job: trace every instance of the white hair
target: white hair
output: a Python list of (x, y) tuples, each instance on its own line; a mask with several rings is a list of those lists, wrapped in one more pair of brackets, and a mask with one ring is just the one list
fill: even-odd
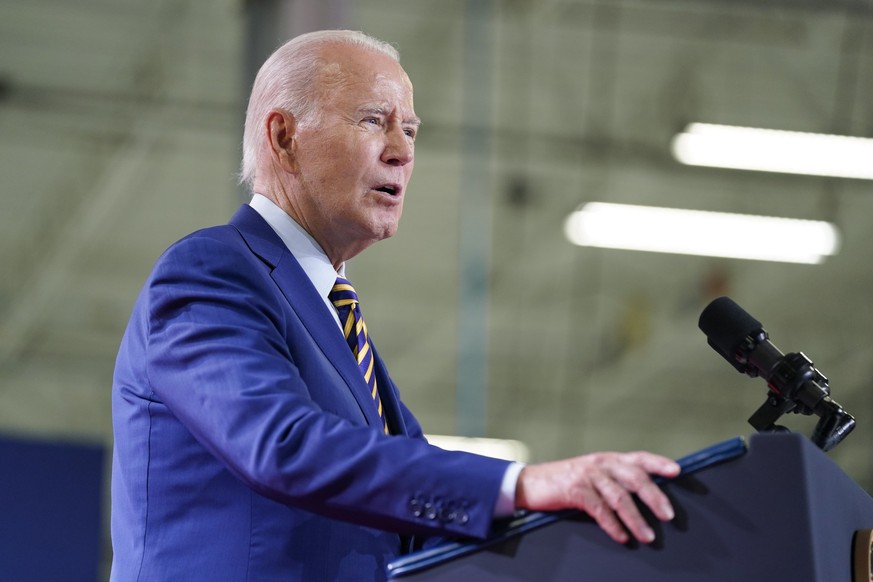
[(317, 122), (319, 114), (316, 90), (318, 76), (329, 63), (322, 57), (319, 49), (326, 44), (343, 44), (360, 46), (388, 56), (399, 62), (399, 52), (392, 45), (358, 31), (344, 30), (326, 30), (303, 34), (289, 41), (276, 50), (263, 64), (255, 79), (247, 108), (243, 139), (243, 149), (240, 182), (252, 188), (259, 167), (260, 157), (267, 143), (263, 122), (271, 110), (278, 108), (290, 111), (299, 125), (305, 125)]

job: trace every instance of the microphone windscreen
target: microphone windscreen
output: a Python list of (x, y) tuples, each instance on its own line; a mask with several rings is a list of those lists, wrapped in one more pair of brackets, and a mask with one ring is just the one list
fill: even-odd
[(756, 335), (763, 330), (762, 324), (739, 306), (730, 297), (723, 296), (712, 301), (702, 312), (699, 319), (698, 326), (708, 338), (710, 344), (726, 358), (733, 354), (746, 337)]

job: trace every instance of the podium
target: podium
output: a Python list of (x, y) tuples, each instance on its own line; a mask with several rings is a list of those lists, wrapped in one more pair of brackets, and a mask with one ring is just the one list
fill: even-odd
[[(658, 536), (653, 545), (615, 543), (589, 518), (576, 510), (552, 514), (530, 514), (501, 528), (489, 540), (466, 543), (448, 543), (390, 562), (387, 573), (390, 580), (458, 582), (553, 581), (616, 582), (628, 581), (853, 582), (853, 536), (857, 530), (873, 529), (873, 499), (806, 438), (799, 434), (765, 433), (751, 435), (747, 450), (741, 438), (681, 460), (683, 474), (661, 485), (674, 504), (676, 519), (664, 524), (647, 515)], [(870, 542), (864, 548), (869, 563)], [(857, 580), (871, 580), (868, 572)]]

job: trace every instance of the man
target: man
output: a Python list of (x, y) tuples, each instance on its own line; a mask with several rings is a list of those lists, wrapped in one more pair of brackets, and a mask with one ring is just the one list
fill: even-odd
[(676, 476), (680, 468), (671, 460), (646, 453), (603, 453), (526, 467), (467, 453), (443, 451), (427, 444), (417, 421), (403, 404), (359, 317), (350, 284), (341, 278), (346, 260), (396, 231), (413, 166), (418, 119), (414, 112), (412, 86), (391, 46), (356, 32), (328, 31), (300, 36), (280, 48), (262, 67), (253, 88), (245, 123), (243, 177), (256, 194), (226, 225), (197, 232), (171, 246), (158, 261), (137, 301), (119, 352), (113, 388), (114, 451), (112, 492), (113, 580), (376, 580), (384, 578), (386, 562), (416, 546), (411, 536), (487, 536), (493, 519), (518, 509), (545, 510), (574, 507), (587, 511), (616, 541), (625, 542), (629, 534), (646, 543), (655, 537), (633, 503), (634, 493), (662, 520), (673, 518), (669, 502), (648, 475)]

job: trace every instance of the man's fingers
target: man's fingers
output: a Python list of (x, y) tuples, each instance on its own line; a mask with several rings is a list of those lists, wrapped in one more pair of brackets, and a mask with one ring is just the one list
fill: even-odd
[(624, 527), (617, 517), (615, 512), (606, 499), (600, 495), (596, 488), (591, 488), (585, 490), (582, 496), (580, 509), (584, 510), (613, 540), (619, 543), (626, 543), (628, 540), (628, 535)]
[[(617, 521), (616, 516), (627, 528), (636, 539), (644, 543), (651, 543), (655, 538), (654, 532), (640, 512), (633, 499), (632, 490), (614, 479), (604, 476), (593, 483), (606, 504), (613, 519)], [(626, 542), (626, 534), (622, 540), (610, 534), (617, 541)], [(600, 525), (600, 520), (597, 516), (593, 516)]]
[(675, 516), (675, 512), (669, 499), (665, 493), (654, 483), (650, 482), (637, 491), (637, 495), (642, 502), (651, 509), (655, 516), (662, 521), (671, 521)]
[(678, 476), (681, 471), (681, 466), (676, 462), (670, 458), (655, 454), (642, 451), (627, 453), (624, 454), (629, 462), (651, 475), (657, 475), (662, 477), (671, 478)]
[[(637, 464), (629, 464), (622, 462), (615, 464), (612, 468), (611, 474), (625, 490), (637, 495), (644, 504), (649, 507), (657, 518), (663, 521), (668, 521), (674, 518), (674, 511), (668, 497), (664, 493), (652, 480), (649, 475), (654, 465), (647, 465), (641, 462)], [(668, 473), (673, 474), (674, 468), (656, 460), (656, 465), (666, 469)], [(679, 468), (676, 464), (675, 471), (678, 472)]]

